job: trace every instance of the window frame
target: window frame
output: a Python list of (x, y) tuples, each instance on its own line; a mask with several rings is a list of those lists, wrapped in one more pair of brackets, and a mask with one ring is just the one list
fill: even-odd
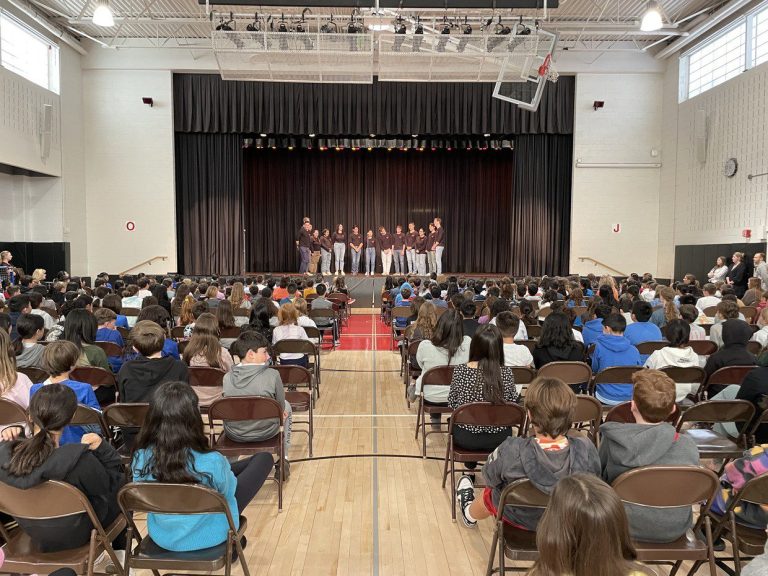
[[(0, 66), (12, 73), (22, 77), (36, 85), (56, 94), (60, 93), (60, 48), (56, 43), (11, 13), (6, 10), (0, 10)], [(41, 83), (42, 74), (34, 74), (32, 69), (26, 70), (15, 65), (6, 59), (2, 49), (3, 29), (9, 25), (27, 36), (28, 41), (39, 42), (41, 46), (46, 48), (45, 82)]]

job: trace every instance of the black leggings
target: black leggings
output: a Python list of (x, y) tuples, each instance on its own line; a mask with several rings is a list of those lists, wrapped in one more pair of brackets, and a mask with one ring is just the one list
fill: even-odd
[[(513, 429), (509, 428), (501, 432), (488, 433), (480, 432), (471, 432), (457, 425), (453, 432), (455, 444), (467, 450), (491, 452), (495, 450), (505, 439), (511, 435)], [(468, 469), (473, 469), (477, 466), (477, 462), (467, 462), (464, 466)]]
[(266, 453), (259, 453), (249, 458), (237, 461), (230, 464), (233, 473), (237, 480), (237, 485), (235, 493), (239, 513), (242, 514), (245, 509), (258, 492), (271, 472), (274, 466), (274, 462), (272, 456)]

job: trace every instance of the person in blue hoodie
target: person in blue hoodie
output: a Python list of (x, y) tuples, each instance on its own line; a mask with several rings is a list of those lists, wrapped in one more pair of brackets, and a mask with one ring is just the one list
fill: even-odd
[[(597, 340), (594, 352), (592, 356), (592, 371), (597, 373), (606, 368), (617, 366), (638, 366), (642, 365), (641, 357), (636, 347), (631, 344), (624, 336), (626, 325), (626, 319), (620, 314), (611, 314), (603, 321), (603, 333)], [(609, 405), (616, 405), (632, 399), (632, 384), (601, 384), (596, 387), (595, 396), (601, 403)]]
[(595, 343), (603, 333), (603, 323), (606, 318), (611, 315), (611, 306), (601, 303), (597, 303), (590, 312), (592, 319), (586, 322), (583, 327), (582, 333), (584, 346), (586, 348)]
[(633, 302), (632, 311), (632, 317), (633, 323), (626, 327), (624, 336), (634, 347), (643, 342), (660, 341), (664, 339), (658, 326), (649, 321), (653, 313), (653, 309), (650, 303), (640, 300)]

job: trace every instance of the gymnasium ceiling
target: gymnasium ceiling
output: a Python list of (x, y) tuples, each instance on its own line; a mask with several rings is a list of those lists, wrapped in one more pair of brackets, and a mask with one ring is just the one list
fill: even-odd
[[(399, 3), (402, 8), (361, 9), (360, 14), (366, 27), (372, 24), (389, 25), (399, 14), (408, 21), (408, 34), (412, 31), (413, 23), (418, 16), (427, 31), (442, 29), (444, 18), (461, 25), (467, 20), (473, 27), (473, 34), (480, 34), (481, 25), (493, 15), (511, 26), (520, 16), (539, 19), (542, 28), (560, 33), (560, 49), (580, 50), (656, 51), (675, 39), (683, 37), (700, 22), (724, 6), (728, 0), (660, 0), (666, 17), (664, 29), (649, 33), (640, 31), (639, 22), (648, 0), (561, 0), (557, 8), (545, 10), (498, 8), (494, 11), (494, 1), (463, 0), (465, 5), (473, 5), (482, 8), (462, 9), (452, 8), (408, 9), (408, 0)], [(75, 36), (86, 37), (109, 46), (153, 46), (169, 48), (203, 48), (211, 46), (211, 32), (220, 21), (220, 16), (234, 14), (236, 30), (244, 30), (257, 12), (265, 21), (270, 16), (275, 27), (282, 15), (289, 23), (299, 21), (303, 6), (295, 6), (299, 0), (283, 0), (284, 5), (255, 5), (256, 0), (238, 0), (252, 5), (200, 5), (197, 0), (109, 0), (115, 16), (115, 26), (111, 28), (98, 27), (90, 21), (98, 0), (28, 0), (34, 8)], [(306, 27), (312, 31), (331, 16), (343, 29), (350, 18), (351, 8), (340, 8), (339, 4), (355, 4), (349, 0), (339, 0), (335, 8), (313, 6), (307, 14)], [(455, 27), (453, 34), (461, 34), (460, 28)], [(309, 0), (314, 4), (322, 4), (321, 0)], [(389, 6), (398, 4), (390, 0)], [(446, 0), (446, 5), (456, 4)]]

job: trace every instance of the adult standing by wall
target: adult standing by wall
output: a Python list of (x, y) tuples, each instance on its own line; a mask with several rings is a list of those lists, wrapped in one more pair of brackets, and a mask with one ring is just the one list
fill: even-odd
[(759, 278), (761, 282), (761, 290), (768, 291), (768, 264), (764, 253), (756, 253), (753, 259), (754, 267), (754, 277)]
[(352, 262), (351, 265), (351, 271), (353, 275), (357, 275), (359, 271), (359, 267), (363, 243), (363, 239), (359, 232), (359, 226), (356, 225), (352, 227), (352, 232), (349, 238), (349, 244), (351, 251)]
[(418, 237), (418, 233), (416, 230), (414, 221), (408, 224), (408, 231), (405, 237), (405, 251), (407, 259), (408, 273), (412, 274), (417, 273), (417, 263), (415, 244)]
[(395, 269), (396, 274), (406, 274), (405, 259), (405, 236), (401, 225), (397, 225), (395, 234), (393, 236), (393, 250)]
[(436, 274), (438, 275), (442, 275), (442, 257), (445, 246), (445, 231), (442, 225), (441, 218), (435, 217), (433, 222), (435, 229), (435, 239), (434, 250), (435, 248)]
[(433, 222), (428, 224), (429, 232), (427, 235), (427, 258), (428, 262), (427, 273), (430, 274), (436, 271), (436, 254), (435, 249), (436, 229)]
[(311, 258), (311, 232), (312, 226), (307, 217), (305, 220), (297, 235), (296, 244), (300, 252), (301, 261), (299, 269), (299, 274), (309, 274), (308, 270)]
[(15, 270), (11, 264), (12, 254), (10, 251), (2, 251), (0, 254), (0, 281), (3, 286), (15, 284)]
[(746, 265), (743, 261), (744, 255), (740, 252), (735, 252), (733, 255), (733, 264), (727, 275), (726, 279), (727, 283), (733, 287), (738, 298), (742, 298), (747, 289), (748, 279)]
[(392, 264), (393, 240), (392, 235), (388, 233), (385, 227), (381, 226), (379, 229), (379, 242), (383, 268), (382, 272), (385, 276), (390, 274)]
[(337, 229), (333, 236), (333, 248), (335, 263), (335, 275), (344, 275), (344, 260), (346, 245), (346, 235), (342, 224), (338, 224)]

